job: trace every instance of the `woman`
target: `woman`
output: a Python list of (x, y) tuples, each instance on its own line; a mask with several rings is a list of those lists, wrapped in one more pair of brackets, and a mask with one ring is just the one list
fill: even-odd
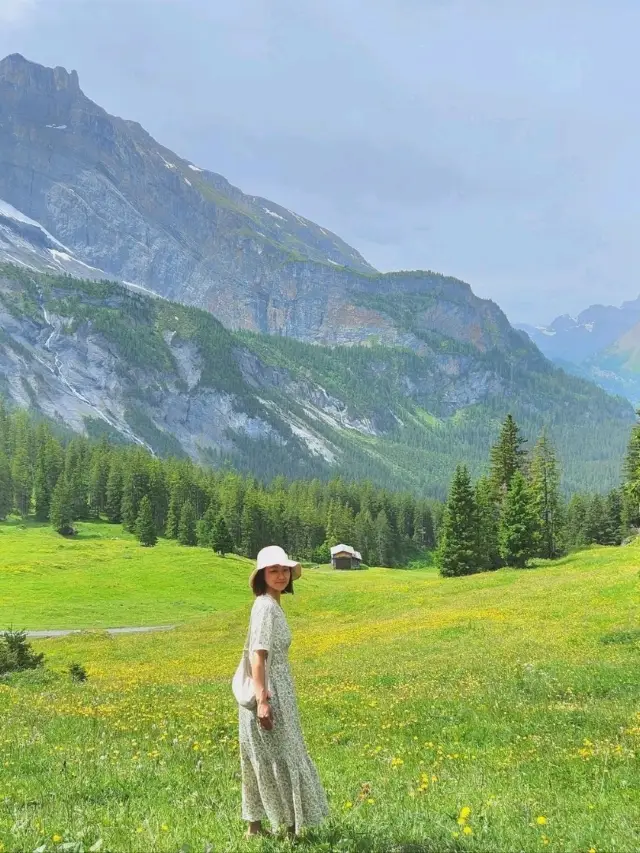
[[(298, 834), (302, 828), (321, 822), (328, 814), (327, 800), (315, 766), (307, 753), (301, 729), (288, 657), (291, 635), (280, 601), (281, 593), (293, 593), (293, 582), (301, 576), (301, 565), (290, 560), (282, 547), (270, 546), (259, 552), (256, 568), (250, 576), (250, 584), (256, 597), (251, 614), (249, 650), (257, 708), (250, 710), (241, 706), (239, 712), (239, 735), (242, 776), (242, 816), (248, 823), (247, 837), (265, 834), (261, 821), (267, 817), (274, 830), (284, 825), (292, 836)], [(265, 684), (267, 668), (269, 684)]]

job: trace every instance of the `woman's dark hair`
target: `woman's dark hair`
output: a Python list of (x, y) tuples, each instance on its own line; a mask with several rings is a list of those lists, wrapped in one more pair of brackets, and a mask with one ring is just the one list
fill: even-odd
[[(251, 584), (253, 592), (256, 597), (266, 594), (267, 590), (267, 585), (266, 581), (265, 570), (261, 568), (256, 574), (252, 580)], [(288, 593), (293, 594), (294, 592), (292, 575), (290, 569), (290, 579), (288, 585), (283, 591), (283, 593)]]

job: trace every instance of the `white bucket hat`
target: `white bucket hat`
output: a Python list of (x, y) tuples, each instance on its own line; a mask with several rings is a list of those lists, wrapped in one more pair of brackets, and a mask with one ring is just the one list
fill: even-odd
[(296, 580), (300, 578), (302, 571), (299, 563), (290, 559), (283, 548), (274, 545), (263, 548), (257, 556), (256, 567), (250, 575), (249, 581), (250, 585), (258, 572), (269, 567), (280, 566), (291, 569), (291, 579)]

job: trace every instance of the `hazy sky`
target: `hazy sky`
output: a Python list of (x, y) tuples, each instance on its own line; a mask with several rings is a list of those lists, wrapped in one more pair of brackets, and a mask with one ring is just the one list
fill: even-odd
[(247, 192), (266, 196), (336, 231), (380, 269), (430, 268), (465, 279), (479, 295), (494, 298), (514, 321), (546, 321), (563, 312), (575, 312), (593, 302), (617, 303), (640, 294), (640, 115), (639, 0), (266, 0), (0, 0), (0, 57), (16, 51), (39, 63), (77, 69), (84, 92), (110, 112), (139, 121), (163, 144), (200, 165), (220, 173)]

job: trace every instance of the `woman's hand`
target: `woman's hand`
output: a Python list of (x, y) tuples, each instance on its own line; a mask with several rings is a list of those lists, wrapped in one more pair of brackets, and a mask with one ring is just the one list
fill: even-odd
[(273, 714), (269, 702), (271, 695), (267, 689), (266, 678), (266, 668), (267, 650), (259, 649), (254, 652), (252, 663), (252, 674), (255, 686), (255, 692), (257, 703), (257, 716), (259, 725), (265, 730), (271, 730), (273, 727)]
[(268, 694), (267, 698), (259, 701), (257, 705), (257, 716), (259, 725), (265, 730), (270, 731), (273, 727), (273, 714), (272, 709), (269, 703), (270, 694)]

